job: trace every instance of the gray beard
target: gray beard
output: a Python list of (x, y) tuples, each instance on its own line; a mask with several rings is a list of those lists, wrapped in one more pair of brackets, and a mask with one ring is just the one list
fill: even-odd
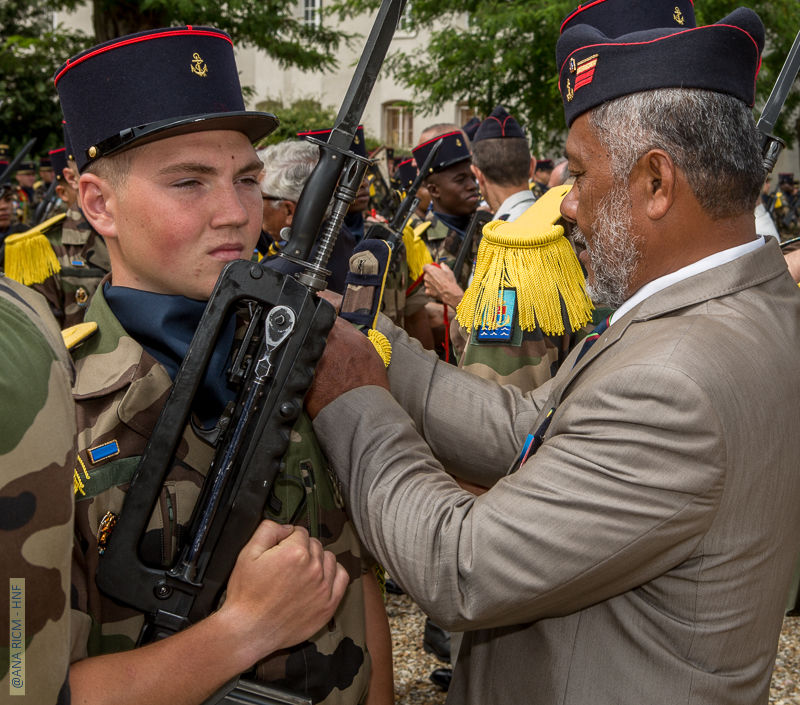
[[(593, 284), (587, 284), (587, 292), (595, 304), (602, 303), (612, 308), (618, 308), (627, 298), (631, 279), (639, 259), (639, 254), (632, 231), (631, 201), (626, 185), (614, 186), (600, 203), (592, 227), (594, 235), (591, 247), (586, 247), (594, 280)], [(576, 242), (586, 245), (584, 233), (574, 224), (572, 230)]]

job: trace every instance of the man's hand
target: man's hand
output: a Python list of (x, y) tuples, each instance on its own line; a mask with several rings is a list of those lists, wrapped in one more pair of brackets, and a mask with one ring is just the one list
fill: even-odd
[(294, 645), (310, 637), (330, 620), (343, 596), (348, 583), (348, 575), (332, 553), (325, 551), (318, 539), (310, 538), (305, 528), (280, 525), (271, 521), (263, 521), (240, 553), (228, 584), (226, 600), (219, 612), (244, 643), (252, 646), (252, 663), (274, 651)]
[(332, 305), (338, 314), (340, 312), (343, 296), (336, 292), (329, 289), (327, 289), (317, 292), (317, 296), (325, 300)]
[(384, 364), (370, 341), (352, 325), (342, 319), (338, 319), (328, 337), (325, 351), (316, 368), (314, 381), (305, 399), (306, 408), (312, 419), (328, 404), (344, 393), (361, 386), (374, 385), (390, 389)]
[(454, 308), (456, 308), (460, 302), (464, 292), (458, 284), (452, 270), (445, 264), (436, 265), (434, 264), (428, 264), (423, 267), (425, 292), (428, 295)]

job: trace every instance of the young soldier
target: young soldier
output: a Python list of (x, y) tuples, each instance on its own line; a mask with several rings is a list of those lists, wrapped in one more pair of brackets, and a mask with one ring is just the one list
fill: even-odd
[[(262, 202), (259, 184), (262, 168), (251, 143), (269, 133), (278, 123), (273, 115), (244, 111), (230, 38), (221, 31), (199, 26), (148, 31), (104, 43), (69, 60), (55, 77), (80, 177), (80, 200), (86, 218), (107, 242), (112, 272), (93, 297), (85, 320), (97, 323), (98, 330), (76, 353), (79, 443), (76, 476), (76, 529), (79, 540), (73, 580), (75, 655), (71, 678), (76, 699), (149, 703), (200, 703), (227, 680), (257, 663), (256, 677), (326, 704), (363, 702), (370, 678), (370, 656), (365, 646), (375, 622), (367, 620), (365, 600), (382, 606), (374, 577), (367, 571), (352, 529), (339, 504), (318, 447), (309, 448), (310, 426), (302, 416), (295, 426), (276, 493), (284, 511), (277, 517), (282, 524), (304, 522), (340, 558), (340, 563), (302, 528), (263, 524), (240, 554), (220, 610), (180, 633), (142, 648), (134, 648), (144, 616), (98, 592), (94, 577), (110, 524), (121, 511), (124, 495), (215, 282), (226, 262), (251, 256), (260, 232)], [(233, 394), (223, 376), (234, 337), (235, 321), (228, 322), (193, 408), (195, 422), (186, 427), (178, 456), (142, 543), (143, 561), (168, 565), (189, 519), (214, 451), (194, 428), (214, 423)]]
[[(471, 217), (476, 210), (480, 200), (478, 187), (470, 168), (471, 153), (465, 136), (459, 129), (432, 138), (414, 148), (413, 153), (418, 166), (422, 165), (433, 145), (442, 139), (442, 144), (425, 181), (432, 200), (432, 225), (422, 234), (435, 263), (446, 263), (452, 269)], [(466, 283), (473, 260), (471, 256), (465, 261), (464, 272), (455, 273), (459, 283)]]

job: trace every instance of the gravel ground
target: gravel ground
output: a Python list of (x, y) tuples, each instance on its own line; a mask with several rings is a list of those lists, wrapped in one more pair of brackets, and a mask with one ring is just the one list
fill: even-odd
[[(392, 632), (396, 705), (443, 705), (446, 695), (430, 682), (428, 678), (433, 669), (445, 666), (438, 659), (424, 652), (422, 648), (422, 638), (424, 627), (424, 615), (417, 605), (407, 596), (388, 595), (387, 608)], [(787, 617), (784, 621), (770, 692), (769, 705), (800, 705), (800, 617)]]

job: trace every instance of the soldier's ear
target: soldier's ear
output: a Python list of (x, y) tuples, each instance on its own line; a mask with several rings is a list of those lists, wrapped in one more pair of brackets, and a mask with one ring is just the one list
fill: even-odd
[(85, 218), (99, 234), (106, 238), (114, 238), (117, 234), (115, 216), (116, 193), (108, 181), (94, 174), (88, 172), (81, 175), (79, 181), (79, 202)]
[(535, 171), (536, 162), (536, 158), (532, 156), (531, 159), (529, 167), (529, 174), (528, 178), (529, 182), (533, 180), (533, 178)]
[(424, 183), (428, 189), (429, 193), (432, 198), (438, 199), (440, 192), (439, 187), (437, 181), (433, 178), (436, 174), (431, 174), (433, 175), (428, 176)]

